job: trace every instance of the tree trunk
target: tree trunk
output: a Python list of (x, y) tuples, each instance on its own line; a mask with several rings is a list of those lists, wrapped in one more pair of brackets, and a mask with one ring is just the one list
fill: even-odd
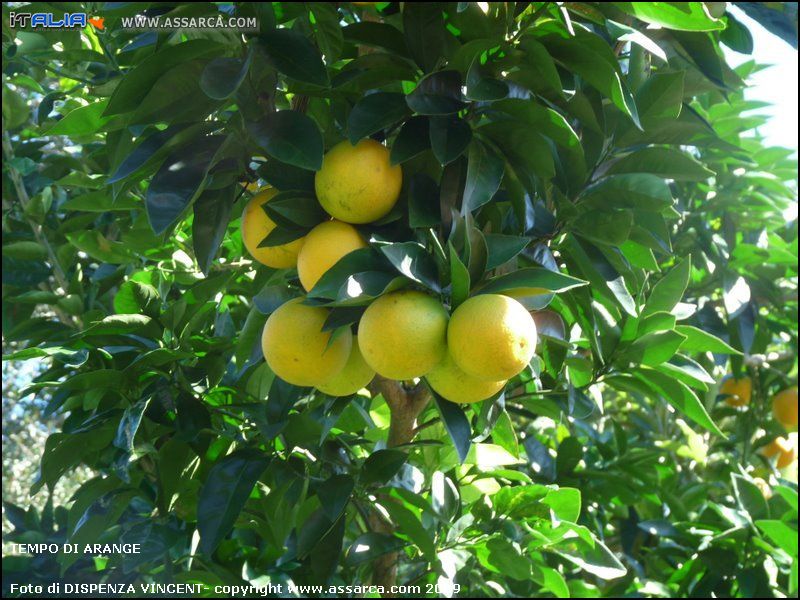
[[(369, 388), (373, 395), (382, 394), (388, 405), (391, 413), (387, 447), (396, 447), (410, 442), (414, 437), (417, 417), (429, 402), (430, 394), (422, 382), (408, 389), (403, 383), (376, 376)], [(391, 552), (376, 558), (373, 563), (372, 584), (382, 586), (386, 590), (384, 597), (394, 596), (389, 591), (396, 583), (399, 552)], [(369, 514), (369, 525), (372, 531), (392, 535), (394, 531), (394, 524), (387, 520), (381, 512), (373, 508)]]

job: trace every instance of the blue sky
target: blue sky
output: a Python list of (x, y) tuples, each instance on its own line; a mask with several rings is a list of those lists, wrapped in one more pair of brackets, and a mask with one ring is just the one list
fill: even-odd
[(736, 66), (752, 58), (759, 64), (772, 66), (754, 75), (749, 82), (751, 86), (746, 92), (746, 98), (770, 102), (773, 106), (758, 111), (771, 117), (768, 123), (759, 130), (765, 137), (768, 145), (776, 145), (791, 148), (797, 152), (798, 146), (798, 52), (783, 40), (772, 34), (737, 8), (733, 7), (734, 15), (751, 30), (754, 40), (754, 55), (744, 55), (725, 50), (730, 65)]

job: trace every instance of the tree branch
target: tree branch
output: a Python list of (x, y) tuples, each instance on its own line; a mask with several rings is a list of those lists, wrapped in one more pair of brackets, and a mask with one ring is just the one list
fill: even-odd
[[(428, 388), (421, 382), (409, 387), (402, 382), (394, 381), (377, 375), (368, 387), (373, 396), (381, 394), (389, 407), (391, 415), (387, 446), (391, 448), (409, 443), (417, 432), (416, 419), (427, 405), (431, 397)], [(396, 551), (378, 557), (373, 564), (372, 584), (381, 586), (388, 590), (397, 583), (397, 565), (400, 554)], [(372, 531), (392, 535), (395, 529), (394, 525), (378, 509), (374, 508), (369, 513), (369, 525)], [(385, 597), (392, 597), (387, 591)]]

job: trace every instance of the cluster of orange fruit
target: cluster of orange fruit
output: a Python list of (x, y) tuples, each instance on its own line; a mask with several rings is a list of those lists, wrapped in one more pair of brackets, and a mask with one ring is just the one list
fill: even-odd
[[(348, 396), (367, 386), (376, 373), (385, 378), (404, 381), (424, 377), (435, 391), (448, 400), (463, 403), (476, 402), (493, 396), (529, 364), (537, 344), (537, 330), (532, 316), (518, 300), (500, 294), (480, 294), (467, 299), (450, 314), (439, 298), (419, 290), (405, 289), (384, 294), (369, 304), (359, 322), (356, 335), (348, 328), (337, 329), (336, 335), (323, 329), (331, 310), (298, 298), (288, 301), (270, 315), (263, 330), (262, 345), (265, 359), (274, 373), (291, 384), (316, 388), (329, 395)], [(296, 267), (302, 288), (308, 293), (334, 264), (351, 252), (368, 245), (355, 225), (364, 225), (380, 219), (390, 212), (401, 194), (402, 167), (391, 164), (387, 147), (372, 140), (363, 140), (354, 146), (345, 140), (331, 149), (324, 157), (321, 169), (315, 175), (315, 192), (321, 206), (331, 216), (300, 239), (282, 245), (259, 247), (260, 242), (277, 226), (261, 207), (275, 196), (275, 190), (267, 189), (257, 192), (243, 212), (242, 231), (243, 243), (254, 259), (270, 267), (283, 269)]]
[[(798, 424), (798, 386), (792, 386), (779, 392), (772, 398), (772, 412), (775, 419), (780, 424), (789, 432), (796, 432)], [(798, 459), (797, 436), (791, 434), (786, 437), (781, 436), (777, 437), (764, 447), (762, 451), (765, 457), (775, 460), (776, 468), (783, 469), (790, 466)], [(725, 402), (732, 407), (742, 407), (750, 404), (752, 395), (752, 380), (748, 376), (738, 377), (729, 377), (723, 381), (719, 393), (724, 396)]]

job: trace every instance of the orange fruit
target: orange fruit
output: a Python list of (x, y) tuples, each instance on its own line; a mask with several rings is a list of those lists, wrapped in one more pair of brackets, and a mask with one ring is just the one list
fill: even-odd
[(792, 430), (797, 429), (798, 423), (798, 388), (795, 386), (783, 390), (774, 396), (772, 404), (773, 414), (776, 420), (788, 430)]
[(767, 445), (763, 447), (762, 451), (763, 455), (769, 459), (776, 458), (776, 467), (780, 470), (791, 465), (797, 458), (797, 448), (795, 443), (788, 439), (783, 437), (777, 437)]
[(739, 378), (729, 376), (724, 380), (718, 394), (725, 396), (725, 402), (732, 407), (739, 407), (746, 406), (750, 403), (752, 394), (752, 382), (750, 378), (746, 376)]

